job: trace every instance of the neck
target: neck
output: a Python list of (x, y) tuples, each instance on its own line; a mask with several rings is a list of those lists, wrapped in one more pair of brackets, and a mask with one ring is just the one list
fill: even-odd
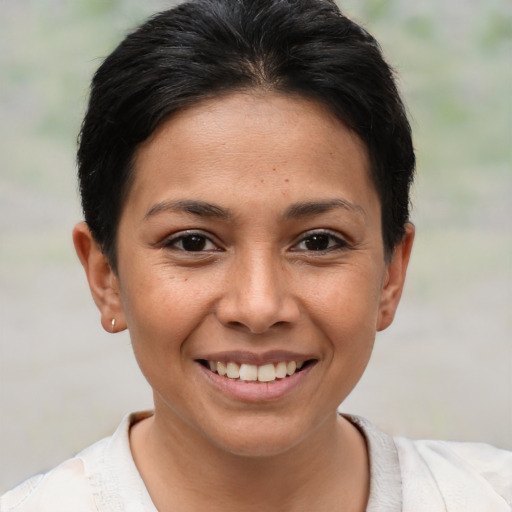
[(345, 511), (364, 511), (367, 502), (369, 487), (369, 473), (366, 446), (361, 434), (346, 420), (336, 415), (327, 419), (314, 433), (297, 445), (284, 453), (263, 457), (249, 457), (232, 454), (214, 445), (190, 427), (161, 419), (157, 411), (155, 415), (135, 425), (130, 434), (131, 447), (136, 464), (152, 499), (159, 511), (187, 512), (205, 509), (211, 512), (221, 511), (226, 512), (243, 510), (250, 512), (314, 510), (320, 512), (324, 510), (341, 509)]

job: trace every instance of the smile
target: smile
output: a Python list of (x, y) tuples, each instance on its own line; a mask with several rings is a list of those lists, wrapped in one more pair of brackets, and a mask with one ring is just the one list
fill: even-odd
[(256, 365), (243, 363), (238, 363), (231, 361), (228, 362), (199, 360), (201, 364), (212, 372), (232, 380), (242, 382), (258, 382), (267, 383), (284, 379), (291, 376), (300, 371), (307, 366), (314, 363), (314, 360), (300, 361), (284, 361), (260, 365)]

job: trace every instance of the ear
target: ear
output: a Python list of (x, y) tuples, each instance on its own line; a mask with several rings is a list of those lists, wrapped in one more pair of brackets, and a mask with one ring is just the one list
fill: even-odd
[(405, 281), (406, 273), (413, 244), (415, 232), (414, 224), (407, 223), (405, 229), (405, 234), (403, 240), (394, 249), (391, 261), (388, 263), (384, 278), (383, 287), (381, 293), (381, 297), (377, 322), (377, 330), (381, 331), (387, 328), (393, 321), (401, 296)]
[(107, 256), (102, 252), (100, 247), (94, 239), (86, 223), (82, 222), (75, 226), (73, 233), (73, 240), (76, 252), (84, 268), (93, 299), (100, 312), (102, 326), (108, 332), (117, 332), (126, 329), (126, 323), (120, 295), (117, 276), (111, 267)]

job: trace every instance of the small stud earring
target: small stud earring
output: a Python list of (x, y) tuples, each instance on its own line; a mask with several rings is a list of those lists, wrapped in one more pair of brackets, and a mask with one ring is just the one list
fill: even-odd
[(113, 334), (115, 331), (115, 329), (116, 319), (114, 319), (116, 318), (112, 319), (111, 324), (111, 330)]

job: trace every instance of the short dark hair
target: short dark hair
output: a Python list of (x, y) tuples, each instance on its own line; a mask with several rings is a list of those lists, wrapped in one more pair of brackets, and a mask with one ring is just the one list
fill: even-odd
[(404, 235), (404, 229), (409, 217), (409, 191), (414, 172), (415, 160), (410, 127), (391, 67), (387, 64), (376, 41), (366, 30), (343, 15), (332, 0), (191, 0), (154, 16), (125, 38), (106, 59), (94, 75), (88, 108), (79, 137), (78, 168), (83, 210), (88, 227), (115, 269), (116, 263), (116, 233), (123, 205), (133, 179), (133, 159), (138, 146), (149, 137), (162, 122), (178, 111), (202, 100), (237, 91), (260, 89), (284, 93), (295, 93), (322, 103), (364, 142), (369, 152), (372, 178), (381, 202), (383, 243), (387, 256)]

